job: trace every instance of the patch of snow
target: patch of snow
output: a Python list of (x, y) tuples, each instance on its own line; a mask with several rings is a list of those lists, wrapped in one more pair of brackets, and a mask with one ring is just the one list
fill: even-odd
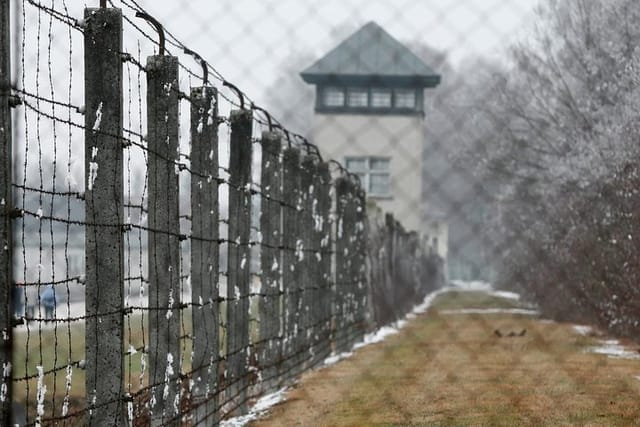
[(468, 281), (455, 280), (451, 281), (452, 287), (451, 285), (452, 290), (458, 290), (479, 291), (492, 291), (493, 289), (491, 284), (487, 282), (481, 281)]
[(589, 326), (579, 325), (574, 325), (573, 327), (574, 331), (578, 333), (579, 335), (586, 336), (593, 332), (593, 328)]
[(323, 366), (330, 366), (335, 364), (340, 361), (350, 357), (353, 355), (353, 352), (344, 352), (342, 353), (336, 354), (329, 357), (324, 360)]
[(241, 427), (263, 415), (267, 410), (284, 400), (287, 392), (289, 388), (283, 388), (275, 392), (264, 396), (258, 400), (247, 415), (237, 417), (227, 420), (220, 421), (220, 427)]
[(591, 347), (586, 350), (589, 352), (599, 354), (606, 355), (610, 358), (628, 359), (635, 360), (640, 360), (640, 353), (629, 350), (620, 344), (618, 340), (606, 340), (599, 342), (602, 343), (598, 346)]
[(517, 293), (508, 291), (494, 291), (490, 293), (492, 296), (519, 301), (521, 296)]
[[(384, 326), (373, 333), (367, 334), (362, 342), (358, 343), (354, 346), (354, 349), (358, 349), (370, 344), (378, 343), (383, 341), (387, 337), (398, 333), (400, 329), (390, 326)], [(325, 361), (325, 365), (328, 363)]]
[(445, 287), (430, 293), (426, 296), (423, 302), (415, 307), (412, 311), (413, 314), (422, 314), (426, 313), (432, 304), (436, 297), (444, 293), (450, 292), (455, 289), (451, 287)]
[(482, 281), (470, 281), (452, 280), (450, 286), (443, 289), (458, 291), (473, 291), (486, 292), (488, 295), (501, 298), (519, 301), (521, 297), (518, 293), (512, 292), (510, 291), (494, 290), (490, 283)]
[(523, 309), (519, 309), (515, 308), (511, 309), (499, 308), (475, 309), (466, 309), (444, 310), (439, 311), (438, 313), (444, 315), (471, 314), (512, 314), (531, 315), (533, 316), (541, 314), (537, 310)]

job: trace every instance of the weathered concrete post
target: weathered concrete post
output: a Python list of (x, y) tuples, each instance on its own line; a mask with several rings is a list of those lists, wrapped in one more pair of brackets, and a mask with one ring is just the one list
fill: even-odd
[(322, 360), (330, 354), (331, 350), (331, 320), (333, 295), (332, 262), (333, 255), (332, 250), (333, 241), (332, 236), (332, 229), (333, 223), (331, 217), (332, 197), (331, 176), (328, 163), (322, 163), (318, 164), (319, 183), (318, 181), (317, 210), (318, 219), (322, 222), (319, 226), (319, 235), (320, 239), (319, 249), (321, 258), (319, 268), (319, 281), (320, 295), (318, 299), (320, 307), (320, 339), (321, 347), (318, 351), (318, 360)]
[[(385, 289), (393, 289), (395, 274), (395, 261), (394, 257), (395, 251), (395, 220), (392, 214), (386, 212), (385, 217), (385, 226), (384, 231), (385, 239), (384, 246), (385, 250), (384, 271), (384, 275)], [(397, 306), (399, 302), (396, 299), (394, 292), (389, 292), (388, 295), (390, 299), (388, 306), (393, 309), (393, 320), (397, 320)]]
[(348, 350), (355, 341), (357, 327), (356, 320), (358, 312), (357, 302), (358, 285), (355, 261), (356, 247), (356, 213), (355, 184), (352, 177), (349, 177), (346, 187), (346, 207), (343, 218), (343, 231), (346, 249), (343, 253), (347, 279), (345, 289), (345, 308), (344, 308), (346, 327), (346, 344)]
[(124, 363), (123, 358), (124, 315), (123, 310), (124, 281), (123, 196), (122, 91), (123, 69), (120, 54), (122, 50), (122, 15), (119, 9), (85, 9), (85, 101), (86, 111), (85, 118), (86, 242), (86, 337), (85, 341), (86, 357), (86, 382), (87, 404), (91, 409), (87, 424), (98, 426), (123, 424), (124, 407), (123, 398)]
[(193, 421), (195, 425), (205, 424), (210, 425), (218, 423), (218, 404), (219, 400), (218, 377), (219, 341), (219, 304), (218, 283), (219, 261), (219, 237), (218, 220), (219, 216), (218, 195), (218, 138), (217, 93), (215, 88), (208, 86), (191, 88), (191, 130), (191, 215), (192, 219), (191, 246), (191, 275), (193, 342), (192, 347), (192, 404), (195, 408)]
[(179, 194), (179, 153), (178, 124), (179, 100), (178, 57), (155, 55), (147, 58), (147, 68), (148, 175), (149, 197), (148, 201), (149, 277), (149, 334), (150, 384), (157, 384), (151, 391), (152, 424), (179, 425), (180, 373), (180, 255)]
[(300, 275), (301, 305), (302, 332), (301, 336), (303, 353), (303, 361), (300, 370), (312, 365), (316, 349), (314, 348), (317, 338), (317, 331), (316, 327), (317, 321), (316, 309), (318, 280), (317, 275), (319, 258), (315, 247), (317, 196), (317, 160), (315, 156), (307, 155), (302, 158), (300, 184), (302, 209), (300, 220), (301, 231), (299, 237), (301, 241), (301, 250), (302, 262)]
[(366, 211), (366, 196), (364, 191), (358, 184), (354, 188), (353, 200), (354, 202), (354, 220), (353, 269), (356, 288), (356, 320), (355, 318), (356, 330), (355, 341), (357, 342), (362, 340), (367, 329), (368, 313), (368, 288), (366, 258), (367, 244), (367, 239), (366, 226), (367, 222)]
[(259, 308), (261, 350), (259, 356), (263, 368), (262, 377), (265, 384), (265, 391), (271, 390), (278, 385), (278, 365), (279, 359), (282, 355), (282, 333), (281, 329), (282, 313), (282, 295), (280, 287), (280, 272), (282, 261), (280, 247), (282, 243), (282, 208), (280, 203), (282, 196), (282, 164), (280, 159), (281, 147), (281, 135), (271, 132), (263, 132), (261, 142), (262, 149), (261, 170), (261, 185), (263, 196), (261, 204), (260, 225), (262, 236), (261, 262), (262, 280), (261, 298)]
[(12, 131), (10, 98), (11, 92), (11, 62), (10, 54), (11, 50), (10, 31), (10, 1), (4, 0), (0, 3), (0, 302), (0, 331), (2, 335), (2, 343), (0, 347), (0, 362), (3, 374), (0, 386), (0, 425), (10, 425), (11, 421), (12, 385), (11, 377), (12, 349), (12, 329), (13, 307), (11, 298), (13, 282), (13, 275), (12, 271), (13, 261), (12, 256), (13, 248), (11, 210), (13, 206), (12, 199)]
[(347, 320), (348, 312), (349, 293), (351, 284), (349, 259), (349, 220), (348, 216), (349, 210), (349, 178), (341, 177), (335, 181), (336, 205), (336, 233), (335, 254), (336, 270), (334, 306), (334, 331), (335, 351), (340, 352), (346, 351), (348, 346), (348, 324)]
[(252, 133), (253, 117), (250, 110), (231, 111), (229, 200), (229, 226), (228, 231), (229, 241), (227, 295), (228, 299), (227, 326), (228, 347), (227, 352), (227, 401), (233, 401), (239, 415), (247, 413), (248, 407), (247, 399), (248, 377), (249, 323), (249, 303), (251, 258), (250, 260), (251, 198)]
[(299, 305), (300, 295), (298, 287), (300, 274), (297, 257), (297, 244), (299, 232), (299, 213), (298, 209), (299, 193), (299, 173), (300, 153), (297, 148), (289, 147), (283, 151), (283, 199), (284, 203), (283, 216), (283, 259), (282, 274), (284, 302), (284, 362), (282, 366), (283, 374), (289, 376), (297, 361), (296, 351), (297, 337), (299, 330)]

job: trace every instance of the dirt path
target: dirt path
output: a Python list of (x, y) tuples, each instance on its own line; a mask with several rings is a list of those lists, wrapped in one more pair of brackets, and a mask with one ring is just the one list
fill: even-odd
[[(597, 343), (597, 338), (580, 336), (571, 326), (541, 321), (531, 316), (511, 314), (457, 314), (448, 310), (464, 307), (504, 305), (502, 301), (479, 297), (475, 303), (468, 292), (462, 299), (452, 293), (441, 296), (427, 314), (418, 316), (397, 334), (389, 337), (383, 342), (360, 349), (353, 356), (334, 365), (305, 375), (297, 387), (288, 393), (286, 402), (271, 409), (269, 416), (249, 425), (255, 426), (346, 426), (393, 425), (510, 426), (524, 425), (547, 426), (571, 425), (590, 426), (640, 426), (640, 361), (617, 359), (585, 352), (586, 347)], [(496, 329), (503, 335), (525, 331), (523, 336), (498, 337)]]

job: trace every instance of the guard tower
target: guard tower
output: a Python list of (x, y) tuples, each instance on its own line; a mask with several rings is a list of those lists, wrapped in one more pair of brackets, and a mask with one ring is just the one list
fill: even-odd
[(425, 89), (436, 88), (442, 78), (406, 47), (395, 39), (376, 23), (371, 21), (300, 74), (306, 83), (316, 85), (316, 105), (311, 137), (326, 156), (343, 162), (349, 171), (358, 174), (369, 198), (385, 211), (393, 213), (406, 229), (419, 232), (446, 259), (446, 230), (441, 221), (434, 221), (424, 217), (425, 204), (422, 194), (423, 151), (425, 143)]

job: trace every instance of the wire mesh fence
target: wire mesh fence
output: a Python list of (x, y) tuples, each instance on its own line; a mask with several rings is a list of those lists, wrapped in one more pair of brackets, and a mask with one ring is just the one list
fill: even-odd
[[(2, 421), (24, 425), (212, 425), (245, 412), (258, 397), (289, 383), (333, 354), (350, 350), (368, 331), (402, 318), (431, 291), (452, 279), (490, 281), (497, 286), (518, 290), (548, 318), (592, 324), (621, 336), (638, 339), (636, 198), (638, 39), (634, 24), (640, 9), (630, 0), (552, 2), (407, 2), (391, 5), (385, 2), (238, 2), (153, 4), (136, 0), (109, 0), (95, 4), (65, 1), (20, 0), (2, 2), (0, 105), (1, 169), (0, 273), (3, 340)], [(501, 39), (514, 39), (500, 57), (472, 56)], [(493, 335), (494, 327), (487, 321), (480, 326)]]
[[(285, 384), (332, 353), (349, 349), (375, 322), (392, 321), (439, 280), (437, 256), (428, 259), (434, 274), (423, 284), (408, 277), (404, 286), (393, 287), (394, 298), (402, 303), (383, 315), (374, 315), (366, 266), (369, 221), (361, 181), (338, 162), (325, 160), (316, 146), (284, 127), (209, 64), (132, 1), (108, 5), (122, 8), (88, 8), (81, 19), (75, 6), (26, 1), (16, 6), (13, 26), (20, 71), (5, 94), (7, 101), (16, 101), (4, 115), (18, 127), (3, 177), (12, 183), (6, 187), (7, 229), (14, 237), (13, 251), (6, 250), (3, 264), (14, 269), (3, 282), (11, 296), (6, 299), (7, 347), (3, 388), (11, 399), (3, 400), (3, 418), (27, 425), (57, 424), (136, 425), (214, 424), (230, 415), (244, 413), (253, 398)], [(389, 216), (387, 225), (373, 230), (383, 249), (391, 251), (371, 259), (379, 276), (376, 282), (389, 288), (386, 273), (403, 274), (401, 259), (417, 262), (423, 252)], [(10, 28), (7, 9), (3, 28)]]

